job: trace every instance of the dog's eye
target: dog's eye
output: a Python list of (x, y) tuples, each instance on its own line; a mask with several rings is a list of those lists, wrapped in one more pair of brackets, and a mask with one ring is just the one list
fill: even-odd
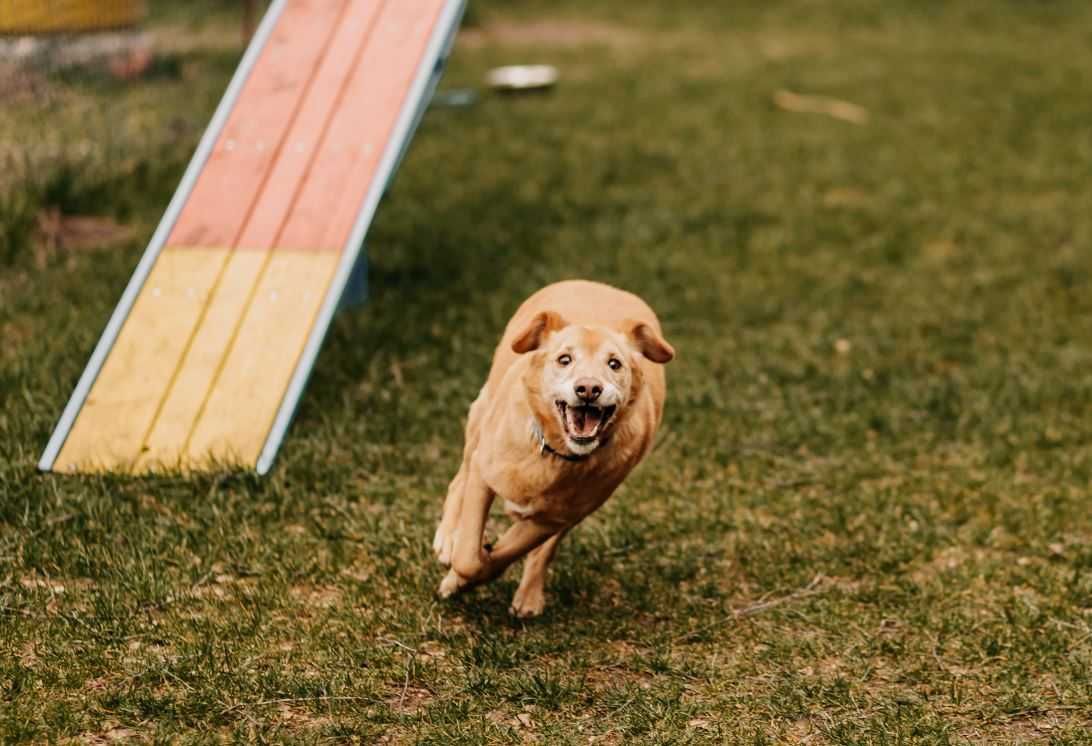
[(612, 370), (616, 371), (622, 369), (622, 363), (616, 358), (611, 358), (608, 362), (608, 367)]
[(571, 355), (565, 354), (560, 356), (557, 360), (558, 364), (563, 367), (568, 366), (572, 361)]

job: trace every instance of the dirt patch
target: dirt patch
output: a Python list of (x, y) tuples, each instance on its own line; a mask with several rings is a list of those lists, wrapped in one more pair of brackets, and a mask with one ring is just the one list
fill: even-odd
[(803, 57), (818, 57), (826, 55), (837, 49), (837, 45), (831, 38), (822, 36), (795, 34), (784, 32), (778, 34), (763, 34), (756, 37), (754, 41), (759, 53), (765, 58), (774, 61), (781, 61)]
[(38, 663), (39, 659), (36, 644), (32, 641), (25, 644), (21, 649), (18, 655), (19, 662), (24, 668), (31, 669)]
[(539, 46), (562, 47), (603, 46), (617, 47), (634, 45), (642, 36), (632, 29), (612, 24), (579, 21), (543, 20), (520, 23), (512, 22), (499, 22), (461, 32), (458, 38), (459, 44), (472, 49), (493, 45), (502, 46)]
[(9, 62), (0, 61), (0, 101), (6, 104), (11, 104), (43, 98), (47, 95), (48, 87), (44, 76), (35, 71), (29, 70)]
[[(7, 322), (0, 325), (0, 357), (15, 357), (26, 343), (30, 341), (33, 335), (32, 327), (28, 323)], [(2, 302), (2, 294), (0, 294), (0, 302)]]
[(934, 554), (932, 558), (915, 568), (910, 574), (910, 578), (918, 585), (925, 585), (948, 573), (956, 570), (966, 562), (977, 559), (964, 548), (954, 546), (945, 548)]
[(118, 223), (111, 218), (99, 216), (71, 216), (62, 214), (57, 208), (42, 210), (37, 217), (37, 227), (35, 233), (35, 264), (42, 269), (57, 255), (62, 253), (95, 250), (110, 247), (132, 238), (133, 234), (131, 229)]
[(334, 723), (329, 717), (322, 715), (316, 715), (308, 708), (292, 703), (280, 703), (271, 717), (274, 721), (294, 729), (308, 731), (320, 729)]
[(83, 734), (77, 740), (78, 743), (85, 744), (107, 744), (133, 742), (139, 739), (140, 734), (135, 730), (117, 725), (109, 725), (102, 732), (94, 734)]
[(341, 599), (341, 591), (338, 587), (326, 586), (314, 586), (305, 584), (292, 587), (290, 592), (296, 602), (310, 608), (326, 609), (339, 604)]
[(428, 706), (435, 698), (432, 692), (423, 688), (406, 685), (398, 688), (384, 702), (395, 712), (399, 714), (413, 715)]
[(1065, 725), (1064, 719), (1050, 713), (1037, 713), (1035, 717), (1017, 718), (983, 725), (968, 727), (959, 732), (959, 738), (967, 743), (979, 746), (995, 746), (1003, 744), (1044, 744), (1050, 741), (1051, 733), (1060, 729)]
[(69, 591), (84, 591), (94, 588), (95, 584), (93, 580), (86, 578), (49, 578), (34, 574), (28, 574), (19, 579), (20, 585), (24, 588), (32, 591), (37, 590), (44, 590), (54, 595), (64, 594)]
[(869, 194), (862, 190), (850, 187), (829, 189), (823, 196), (823, 206), (828, 209), (861, 208), (866, 207), (872, 202)]
[(787, 743), (794, 744), (806, 744), (811, 743), (821, 736), (821, 728), (813, 717), (807, 716), (798, 719), (789, 725), (784, 735)]
[(199, 53), (236, 51), (243, 48), (243, 41), (241, 29), (211, 24), (198, 29), (183, 25), (170, 25), (157, 28), (154, 37), (154, 47), (158, 55), (183, 56)]
[(169, 520), (169, 521), (185, 528), (192, 528), (195, 524), (188, 516), (178, 513), (159, 501), (153, 496), (149, 494), (140, 495), (139, 502), (140, 506), (145, 510), (156, 513)]

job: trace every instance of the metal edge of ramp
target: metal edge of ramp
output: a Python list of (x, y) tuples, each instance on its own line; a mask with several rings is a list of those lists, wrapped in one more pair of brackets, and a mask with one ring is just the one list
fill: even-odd
[(200, 141), (166, 210), (109, 320), (54, 429), (38, 463), (38, 470), (50, 472), (80, 412), (141, 291), (214, 148), (243, 88), (273, 32), (288, 0), (273, 0), (245, 53)]
[[(415, 131), (429, 103), (449, 56), (467, 0), (445, 0), (396, 118), (394, 128), (383, 148), (381, 159), (338, 260), (334, 274), (278, 406), (254, 467), (259, 475), (268, 473), (289, 425), (334, 314), (341, 303), (355, 268), (362, 259), (363, 241), (379, 203), (404, 156)], [(246, 51), (191, 160), (182, 179), (93, 352), (53, 432), (37, 466), (43, 471), (52, 471), (132, 311), (217, 144), (260, 57), (275, 30), (289, 0), (274, 0)]]
[(448, 0), (437, 23), (397, 121), (394, 133), (386, 145), (381, 163), (358, 214), (351, 233), (341, 254), (334, 276), (258, 458), (255, 472), (264, 476), (271, 469), (280, 446), (290, 425), (320, 350), (362, 250), (365, 237), (380, 201), (387, 189), (405, 153), (438, 83), (451, 50), (466, 6), (466, 0)]

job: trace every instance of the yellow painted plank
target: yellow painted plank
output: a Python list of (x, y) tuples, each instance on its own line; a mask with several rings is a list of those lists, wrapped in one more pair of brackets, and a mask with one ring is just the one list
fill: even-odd
[(186, 456), (189, 467), (199, 468), (213, 460), (235, 465), (255, 466), (335, 270), (339, 257), (335, 252), (304, 252), (274, 251), (240, 327), (237, 336), (209, 395), (206, 405), (189, 441)]
[(160, 255), (79, 414), (54, 466), (56, 471), (97, 471), (129, 469), (138, 457), (143, 439), (182, 355), (222, 264), (223, 252), (201, 250), (167, 251)]
[(240, 250), (232, 252), (225, 250), (223, 254), (227, 264), (220, 280), (207, 305), (202, 322), (163, 402), (158, 416), (149, 433), (142, 453), (134, 468), (137, 472), (184, 467), (181, 459), (185, 444), (196, 423), (200, 410), (229, 349), (236, 328), (246, 310), (248, 299), (261, 274), (262, 268), (269, 256), (267, 252)]
[(18, 32), (23, 33), (42, 33), (66, 31), (84, 31), (133, 25), (140, 21), (144, 14), (144, 3), (140, 0), (0, 0), (0, 33)]

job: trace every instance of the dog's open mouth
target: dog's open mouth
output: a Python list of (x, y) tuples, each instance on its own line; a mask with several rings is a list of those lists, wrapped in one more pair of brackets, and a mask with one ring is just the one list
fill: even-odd
[(615, 406), (599, 407), (590, 405), (571, 407), (562, 401), (558, 401), (557, 405), (562, 417), (568, 437), (578, 443), (589, 443), (595, 440), (606, 426), (615, 411)]

